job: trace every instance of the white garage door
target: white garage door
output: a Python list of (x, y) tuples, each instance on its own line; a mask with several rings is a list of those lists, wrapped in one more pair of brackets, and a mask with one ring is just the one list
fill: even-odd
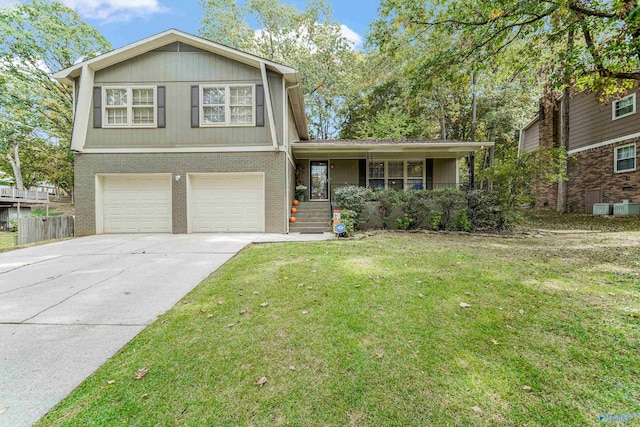
[(108, 175), (102, 177), (102, 189), (104, 233), (168, 233), (172, 231), (172, 217), (171, 174), (156, 175), (136, 174), (134, 175)]
[(195, 232), (264, 232), (264, 179), (262, 174), (194, 174), (189, 176), (189, 199), (190, 231)]

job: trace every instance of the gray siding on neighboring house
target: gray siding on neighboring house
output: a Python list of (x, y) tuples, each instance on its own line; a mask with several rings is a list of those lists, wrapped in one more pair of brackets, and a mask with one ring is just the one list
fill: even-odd
[(179, 182), (172, 178), (172, 197), (173, 201), (172, 222), (173, 233), (187, 233), (186, 173), (251, 172), (265, 172), (265, 232), (270, 233), (286, 233), (285, 196), (285, 152), (248, 152), (244, 153), (159, 153), (137, 154), (75, 154), (75, 194), (76, 236), (92, 235), (96, 233), (95, 210), (95, 175), (102, 173), (170, 173), (174, 176), (181, 175)]
[(540, 138), (539, 126), (539, 122), (537, 119), (535, 122), (531, 123), (529, 127), (523, 131), (522, 152), (529, 152), (537, 149), (540, 145), (539, 136)]
[[(261, 71), (258, 69), (212, 53), (204, 52), (149, 52), (96, 72), (94, 86), (127, 85), (139, 84), (144, 85), (158, 85), (166, 87), (166, 128), (93, 128), (93, 119), (91, 115), (85, 148), (161, 148), (268, 145), (272, 144), (267, 112), (265, 107), (265, 127), (250, 126), (191, 128), (191, 85), (223, 83), (237, 84), (241, 83), (254, 84), (262, 84)], [(282, 143), (282, 76), (270, 71), (268, 77), (274, 110), (278, 140)]]
[[(620, 119), (612, 120), (612, 104), (600, 104), (596, 95), (585, 92), (571, 97), (570, 104), (570, 127), (569, 150), (573, 150), (613, 139), (640, 132), (640, 110), (636, 104), (636, 113)], [(640, 101), (640, 97), (637, 96), (636, 103)]]

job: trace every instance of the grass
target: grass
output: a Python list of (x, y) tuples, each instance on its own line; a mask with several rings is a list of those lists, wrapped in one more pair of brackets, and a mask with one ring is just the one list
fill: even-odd
[(14, 232), (0, 232), (0, 252), (6, 251), (12, 249), (15, 245), (15, 237), (16, 233)]
[(550, 230), (588, 230), (606, 232), (640, 231), (640, 217), (625, 217), (603, 216), (596, 216), (588, 214), (572, 214), (572, 213), (560, 215), (556, 211), (549, 209), (529, 209), (521, 211), (524, 220), (522, 225), (526, 228)]
[[(450, 234), (384, 233), (364, 239), (300, 244), (267, 244), (251, 246), (221, 268), (126, 346), (40, 421), (39, 426), (135, 425), (296, 426), (525, 425), (595, 425), (599, 413), (640, 413), (640, 359), (637, 352), (640, 347), (640, 234), (573, 235), (541, 237), (480, 237)], [(142, 367), (150, 369), (142, 379), (133, 378)], [(264, 376), (268, 380), (262, 387), (253, 383)]]

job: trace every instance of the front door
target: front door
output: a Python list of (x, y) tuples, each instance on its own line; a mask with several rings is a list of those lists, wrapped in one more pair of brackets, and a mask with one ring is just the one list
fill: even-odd
[(328, 176), (328, 161), (310, 161), (310, 200), (328, 200), (329, 189), (328, 188), (329, 181)]

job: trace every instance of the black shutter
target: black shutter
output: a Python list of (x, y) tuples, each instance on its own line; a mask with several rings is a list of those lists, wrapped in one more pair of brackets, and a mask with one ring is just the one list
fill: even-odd
[(93, 128), (102, 128), (102, 87), (93, 87)]
[(199, 119), (199, 93), (200, 89), (198, 85), (193, 85), (195, 86), (191, 86), (191, 127), (196, 128), (200, 126)]
[(264, 108), (265, 104), (264, 85), (256, 85), (256, 126), (263, 127), (265, 126), (264, 121)]
[(156, 95), (157, 97), (157, 128), (166, 128), (166, 113), (165, 108), (166, 90), (165, 86), (158, 86)]

